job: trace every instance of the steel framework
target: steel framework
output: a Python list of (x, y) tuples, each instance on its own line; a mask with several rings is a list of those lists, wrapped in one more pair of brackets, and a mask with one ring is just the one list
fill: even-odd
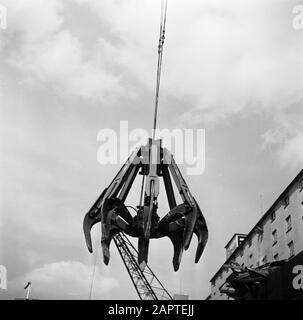
[(174, 300), (169, 293), (162, 284), (148, 265), (142, 266), (144, 265), (139, 266), (138, 262), (138, 252), (123, 232), (119, 232), (121, 233), (115, 235), (113, 239), (126, 268), (136, 290), (141, 300)]

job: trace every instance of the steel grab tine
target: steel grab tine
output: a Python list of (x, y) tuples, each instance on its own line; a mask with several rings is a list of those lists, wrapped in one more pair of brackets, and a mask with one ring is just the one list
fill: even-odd
[(195, 225), (197, 217), (197, 208), (194, 207), (193, 210), (185, 215), (185, 226), (183, 236), (184, 240), (184, 249), (187, 250), (189, 248), (194, 230)]
[(195, 228), (194, 232), (196, 235), (198, 239), (198, 246), (196, 251), (195, 262), (196, 263), (198, 263), (202, 255), (205, 248), (207, 242), (208, 234), (207, 230), (203, 230)]
[(103, 260), (105, 265), (107, 265), (109, 264), (110, 256), (110, 250), (109, 250), (111, 242), (115, 235), (119, 233), (120, 231), (116, 228), (113, 227), (110, 231), (108, 237), (104, 237), (102, 234), (101, 243), (102, 250), (103, 256)]
[(107, 188), (103, 190), (103, 191), (97, 200), (85, 216), (83, 222), (83, 230), (87, 247), (90, 253), (94, 252), (93, 251), (91, 236), (91, 230), (94, 225), (99, 222), (101, 222), (101, 209), (105, 194), (106, 194), (107, 190)]
[(183, 251), (184, 253), (183, 235), (182, 230), (178, 230), (180, 231), (177, 231), (168, 235), (173, 245), (174, 251), (173, 260), (173, 264), (174, 270), (175, 272), (179, 270), (180, 264), (182, 259)]
[(207, 243), (208, 239), (208, 230), (207, 225), (201, 210), (195, 199), (194, 199), (197, 209), (197, 219), (195, 225), (194, 232), (196, 235), (198, 239), (198, 245), (196, 253), (195, 262), (196, 263), (198, 263)]
[(142, 268), (143, 270), (145, 265), (146, 267), (148, 260), (149, 242), (149, 239), (147, 239), (144, 237), (140, 237), (138, 241), (138, 263), (142, 271)]
[(101, 222), (101, 216), (99, 215), (94, 218), (93, 216), (92, 218), (91, 212), (88, 212), (85, 216), (83, 223), (83, 230), (87, 247), (90, 253), (94, 252), (93, 251), (91, 235), (91, 230), (93, 226), (99, 222)]

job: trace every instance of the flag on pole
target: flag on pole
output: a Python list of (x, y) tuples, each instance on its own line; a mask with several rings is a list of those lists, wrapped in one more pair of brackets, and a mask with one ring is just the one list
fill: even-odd
[(28, 288), (31, 284), (31, 282), (28, 282), (26, 286), (25, 285), (24, 290), (28, 289)]

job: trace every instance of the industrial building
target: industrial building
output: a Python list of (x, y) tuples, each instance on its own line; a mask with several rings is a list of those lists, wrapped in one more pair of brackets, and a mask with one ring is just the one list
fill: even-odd
[[(226, 246), (226, 261), (215, 274), (210, 281), (211, 283), (211, 293), (207, 300), (223, 300), (234, 299), (235, 293), (235, 288), (240, 292), (244, 292), (242, 288), (247, 288), (249, 284), (262, 299), (303, 299), (303, 169), (298, 174), (277, 199), (270, 208), (247, 235), (243, 234), (235, 234)], [(297, 281), (297, 285), (292, 282)]]

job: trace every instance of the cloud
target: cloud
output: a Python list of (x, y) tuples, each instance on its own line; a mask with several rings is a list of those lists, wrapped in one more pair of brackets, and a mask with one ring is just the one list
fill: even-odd
[(280, 160), (283, 165), (286, 165), (302, 167), (303, 159), (303, 132), (300, 132), (287, 141), (287, 144), (286, 144), (280, 149), (278, 155), (279, 153)]
[(17, 40), (16, 36), (20, 36), (24, 42), (32, 42), (42, 40), (60, 29), (64, 20), (62, 16), (63, 7), (61, 2), (56, 0), (47, 0), (43, 2), (35, 0), (26, 0), (28, 1), (18, 0), (13, 1), (3, 0), (0, 2), (7, 8), (8, 14), (8, 28), (4, 35), (8, 36), (9, 40), (13, 40), (13, 36)]
[[(281, 105), (279, 101), (285, 97), (296, 94), (302, 89), (303, 83), (303, 65), (301, 57), (303, 53), (303, 43), (291, 27), (291, 18), (292, 6), (282, 1), (248, 1), (244, 4), (239, 1), (204, 1), (192, 0), (188, 2), (177, 0), (169, 4), (167, 34), (167, 40), (165, 44), (162, 89), (162, 94), (182, 100), (186, 104), (179, 120), (186, 122), (212, 122), (224, 119), (228, 116), (244, 112), (279, 112)], [(106, 27), (111, 35), (105, 39), (100, 37), (92, 47), (87, 48), (80, 40), (64, 23), (68, 7), (55, 0), (47, 0), (43, 6), (39, 0), (32, 0), (26, 5), (20, 1), (11, 6), (11, 30), (20, 34), (19, 45), (15, 50), (10, 50), (8, 57), (10, 63), (29, 76), (41, 81), (49, 81), (61, 87), (66, 94), (95, 99), (113, 98), (120, 94), (124, 94), (130, 97), (136, 96), (134, 88), (137, 84), (137, 91), (147, 88), (150, 92), (154, 92), (159, 15), (161, 3), (148, 1), (117, 1), (77, 0), (74, 5), (91, 8), (91, 15), (96, 15)], [(282, 109), (289, 108), (287, 102)]]
[(303, 145), (302, 141), (303, 131), (303, 96), (302, 92), (296, 93), (290, 95), (280, 100), (277, 104), (277, 111), (273, 110), (271, 116), (273, 120), (273, 127), (266, 131), (262, 137), (263, 139), (263, 148), (268, 149), (275, 152), (279, 163), (283, 166), (290, 166), (300, 168), (302, 167), (302, 155)]
[(30, 45), (23, 49), (23, 60), (15, 59), (11, 62), (21, 70), (33, 75), (40, 81), (48, 81), (64, 88), (66, 94), (73, 95), (77, 95), (83, 98), (102, 99), (109, 93), (112, 95), (117, 94), (121, 91), (118, 78), (110, 74), (105, 73), (96, 61), (89, 61), (85, 62), (83, 57), (84, 53), (80, 43), (77, 38), (73, 36), (66, 30), (54, 35), (49, 39), (42, 43)]
[(10, 19), (10, 25), (6, 34), (5, 32), (3, 41), (6, 45), (2, 49), (3, 63), (13, 67), (23, 74), (23, 78), (30, 83), (44, 84), (49, 87), (54, 87), (67, 95), (78, 96), (86, 99), (101, 100), (111, 99), (123, 92), (120, 82), (120, 77), (108, 71), (105, 59), (109, 56), (106, 52), (107, 48), (105, 41), (100, 41), (96, 44), (96, 48), (86, 48), (76, 36), (72, 34), (70, 30), (66, 29), (64, 23), (64, 8), (61, 2), (54, 0), (47, 0), (43, 2), (36, 0), (32, 0), (28, 2), (16, 1), (13, 5), (7, 2)]
[[(302, 88), (302, 76), (296, 71), (303, 68), (301, 56), (303, 52), (303, 45), (300, 38), (294, 36), (294, 30), (290, 28), (291, 18), (288, 13), (292, 10), (291, 5), (287, 6), (280, 1), (246, 1), (245, 5), (238, 1), (191, 1), (176, 1), (169, 5), (167, 35), (164, 54), (164, 71), (162, 85), (170, 95), (185, 99), (194, 111), (201, 109), (208, 119), (216, 119), (251, 108), (253, 103), (258, 109), (275, 108), (275, 102), (284, 95)], [(139, 5), (137, 1), (119, 2), (88, 0), (79, 0), (78, 3), (85, 4), (93, 8), (96, 13), (110, 24), (111, 29), (122, 41), (122, 45), (116, 46), (118, 62), (151, 90), (154, 86), (153, 77), (155, 69), (156, 48), (158, 33), (160, 2), (141, 1)]]
[[(299, 108), (293, 109), (294, 103), (302, 105), (303, 75), (303, 49), (302, 34), (296, 33), (292, 26), (294, 1), (275, 1), (269, 0), (261, 1), (249, 0), (244, 3), (238, 0), (226, 1), (176, 1), (169, 3), (168, 13), (167, 38), (164, 50), (162, 88), (161, 95), (176, 99), (185, 106), (176, 120), (184, 125), (193, 124), (200, 127), (202, 123), (221, 123), (233, 115), (258, 113), (271, 118), (274, 126), (263, 134), (264, 146), (273, 146), (279, 157), (283, 148), (303, 131), (298, 119), (302, 119)], [(138, 1), (116, 1), (78, 0), (79, 4), (89, 6), (101, 19), (105, 21), (113, 33), (120, 39), (120, 43), (112, 48), (116, 64), (135, 79), (142, 86), (153, 92), (159, 17), (161, 2)], [(288, 114), (292, 113), (292, 120)]]
[[(23, 289), (23, 288), (28, 281), (31, 281), (33, 289), (32, 294), (32, 298), (47, 299), (87, 299), (90, 290), (92, 271), (92, 267), (76, 261), (61, 261), (56, 263), (47, 264), (40, 268), (37, 268), (19, 278), (8, 283), (8, 287), (15, 292), (20, 292), (21, 295), (22, 293), (19, 288)], [(93, 286), (94, 296), (97, 298), (110, 291), (114, 288), (118, 286), (117, 280), (101, 274), (98, 268), (96, 268), (94, 279), (94, 288)]]

